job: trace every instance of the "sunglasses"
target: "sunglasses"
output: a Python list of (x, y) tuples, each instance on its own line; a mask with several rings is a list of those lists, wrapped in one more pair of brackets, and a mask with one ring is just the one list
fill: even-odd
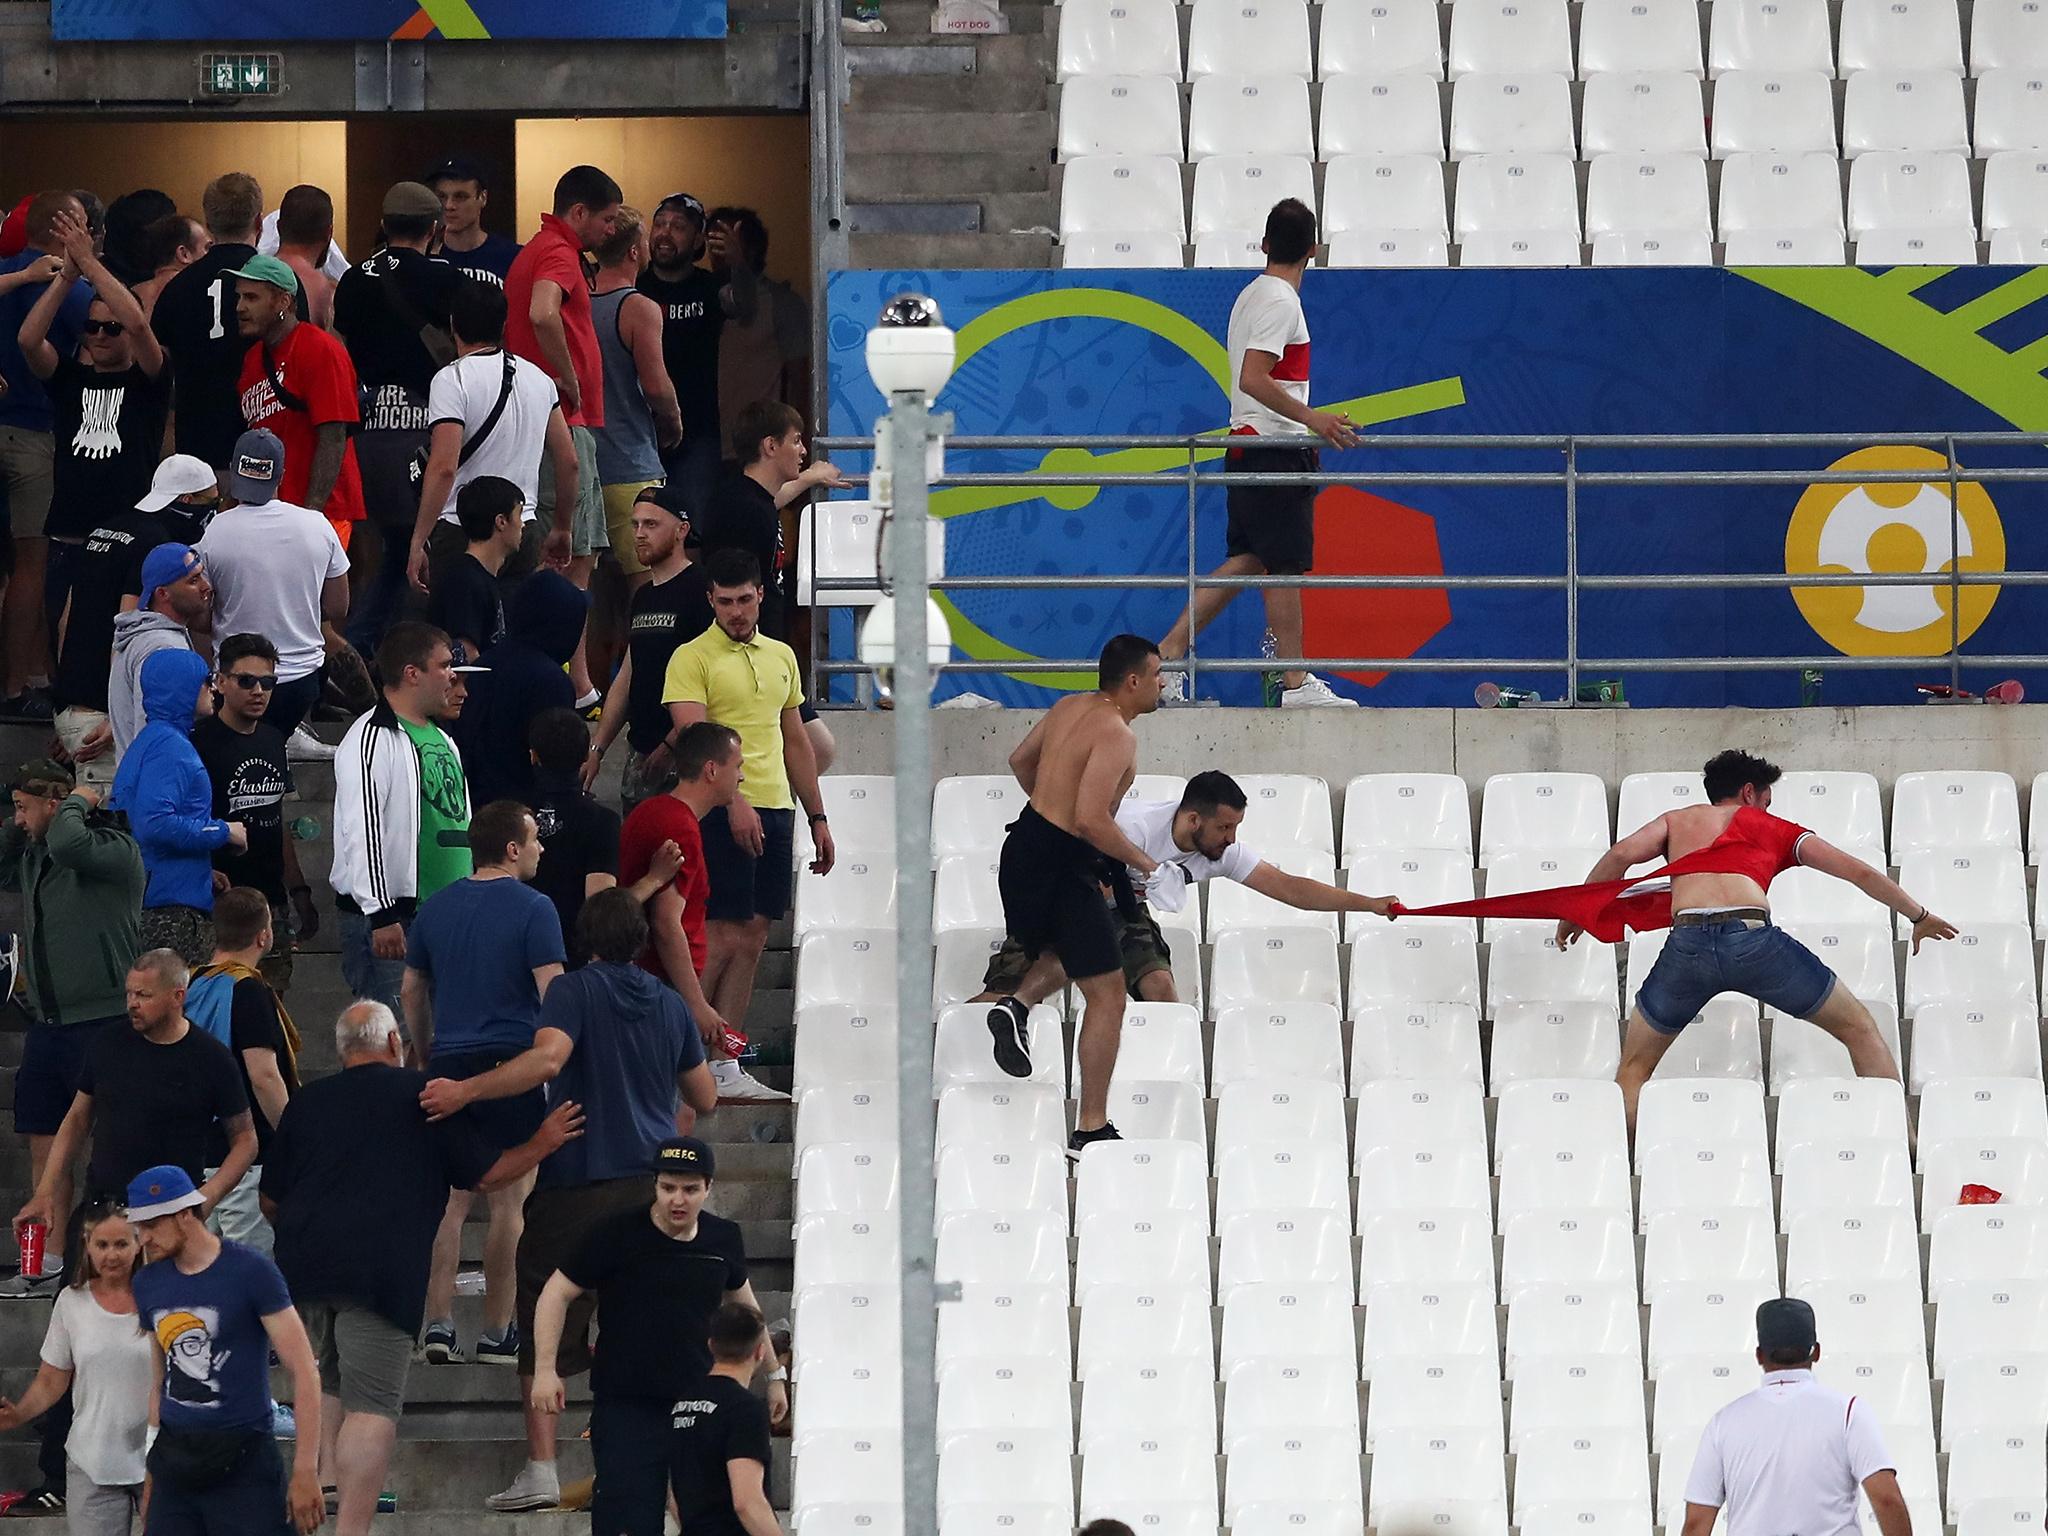
[(88, 336), (95, 335), (116, 336), (124, 333), (125, 328), (120, 322), (113, 320), (98, 321), (88, 320), (82, 323), (82, 333)]
[(245, 689), (250, 689), (268, 693), (276, 688), (278, 680), (274, 675), (256, 675), (232, 673), (225, 675), (228, 680)]

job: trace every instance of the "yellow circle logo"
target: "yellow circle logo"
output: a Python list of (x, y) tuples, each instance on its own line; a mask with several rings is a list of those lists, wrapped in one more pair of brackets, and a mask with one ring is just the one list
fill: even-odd
[[(1791, 575), (1834, 573), (1947, 575), (1950, 569), (1951, 517), (1946, 458), (1931, 449), (1898, 445), (1861, 449), (1836, 461), (1829, 470), (1928, 471), (1924, 482), (1830, 483), (1810, 487), (1795, 505), (1785, 537), (1785, 571)], [(1849, 656), (1925, 655), (1948, 651), (1951, 637), (1951, 587), (1931, 584), (1794, 588), (1793, 597), (1806, 621), (1829, 647)], [(1954, 547), (1961, 572), (2000, 572), (2005, 569), (2006, 543), (1999, 515), (1983, 485), (1973, 481), (1957, 483)], [(2001, 589), (1979, 584), (1960, 588), (1959, 635), (1966, 641), (1988, 617)]]

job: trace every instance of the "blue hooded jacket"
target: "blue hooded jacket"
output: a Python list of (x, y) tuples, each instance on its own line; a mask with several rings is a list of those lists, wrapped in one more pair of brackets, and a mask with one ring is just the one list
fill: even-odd
[(183, 905), (210, 912), (213, 906), (211, 852), (228, 842), (228, 824), (211, 816), (212, 788), (201, 759), (190, 740), (200, 688), (206, 685), (211, 670), (206, 660), (190, 650), (164, 650), (147, 657), (139, 674), (145, 724), (123, 756), (112, 789), (110, 807), (125, 813), (142, 855), (147, 877), (143, 908)]
[(532, 803), (538, 792), (526, 734), (533, 718), (546, 709), (574, 707), (575, 693), (564, 669), (580, 641), (589, 609), (589, 597), (557, 571), (542, 569), (523, 581), (507, 607), (507, 637), (479, 658), (491, 670), (471, 676), (469, 699), (451, 730), (463, 755), (474, 805), (509, 797)]

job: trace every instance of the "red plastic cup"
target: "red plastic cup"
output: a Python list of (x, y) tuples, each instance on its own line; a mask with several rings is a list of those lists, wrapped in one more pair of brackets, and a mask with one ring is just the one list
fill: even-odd
[(718, 1048), (726, 1058), (737, 1060), (745, 1053), (749, 1042), (746, 1035), (728, 1025), (721, 1033), (718, 1043)]
[(1962, 1205), (1984, 1205), (2000, 1203), (2002, 1199), (2002, 1192), (1983, 1184), (1969, 1183), (1961, 1187), (1958, 1203)]
[(47, 1229), (46, 1224), (35, 1221), (22, 1221), (17, 1224), (16, 1234), (20, 1258), (20, 1273), (24, 1278), (34, 1279), (42, 1275)]

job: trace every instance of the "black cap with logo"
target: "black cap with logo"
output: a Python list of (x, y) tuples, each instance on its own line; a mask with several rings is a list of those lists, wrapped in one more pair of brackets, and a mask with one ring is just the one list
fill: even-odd
[(712, 1147), (703, 1140), (693, 1137), (679, 1137), (663, 1141), (657, 1148), (654, 1157), (654, 1171), (658, 1174), (699, 1175), (709, 1182), (715, 1175), (715, 1160)]

